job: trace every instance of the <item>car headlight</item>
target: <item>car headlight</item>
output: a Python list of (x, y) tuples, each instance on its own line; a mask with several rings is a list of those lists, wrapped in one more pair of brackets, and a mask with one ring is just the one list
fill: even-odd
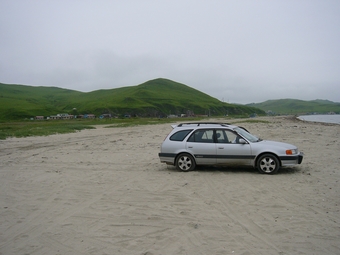
[(298, 149), (288, 149), (290, 150), (286, 150), (286, 155), (293, 155), (298, 154)]

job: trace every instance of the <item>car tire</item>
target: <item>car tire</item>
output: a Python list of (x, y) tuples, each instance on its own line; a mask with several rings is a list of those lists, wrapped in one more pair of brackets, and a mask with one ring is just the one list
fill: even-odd
[(267, 174), (274, 174), (278, 171), (280, 167), (280, 163), (278, 159), (275, 155), (269, 154), (264, 154), (259, 157), (257, 161), (257, 168), (260, 173)]
[(176, 169), (180, 171), (191, 171), (195, 169), (196, 164), (194, 159), (190, 154), (184, 153), (182, 154), (180, 154), (176, 159), (175, 166), (176, 164)]

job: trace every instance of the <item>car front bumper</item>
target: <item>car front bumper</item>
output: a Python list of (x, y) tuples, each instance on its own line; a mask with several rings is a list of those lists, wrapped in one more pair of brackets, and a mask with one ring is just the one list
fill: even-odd
[(281, 156), (280, 158), (282, 167), (283, 166), (290, 166), (298, 164), (301, 164), (304, 156), (304, 154), (305, 153), (301, 152), (297, 155), (291, 156)]
[(304, 156), (304, 154), (305, 153), (301, 152), (300, 153), (298, 156), (298, 164), (301, 164)]

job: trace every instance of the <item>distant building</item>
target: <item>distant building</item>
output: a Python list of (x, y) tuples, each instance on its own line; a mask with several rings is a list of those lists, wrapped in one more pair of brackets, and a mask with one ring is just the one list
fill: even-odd
[(112, 118), (112, 115), (110, 114), (103, 114), (98, 117), (101, 119), (108, 118)]
[(63, 119), (71, 119), (75, 117), (72, 115), (66, 114), (68, 113), (62, 113), (64, 114), (60, 114), (62, 120)]
[(172, 114), (171, 114), (166, 117), (168, 118), (177, 118), (179, 116)]
[(93, 114), (85, 114), (84, 113), (83, 118), (88, 119), (94, 119), (96, 116)]
[(276, 113), (271, 110), (267, 110), (266, 113), (268, 115), (275, 115)]
[(58, 115), (52, 115), (51, 114), (50, 119), (55, 120), (60, 119), (62, 118)]
[(70, 115), (66, 113), (60, 113), (62, 114), (52, 115), (48, 118), (54, 120), (63, 119), (73, 119), (74, 117), (74, 115)]

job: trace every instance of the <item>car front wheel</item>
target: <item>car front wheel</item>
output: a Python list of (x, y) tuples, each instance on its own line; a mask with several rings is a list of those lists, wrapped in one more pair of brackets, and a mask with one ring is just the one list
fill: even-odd
[(261, 156), (260, 156), (257, 162), (257, 169), (258, 169), (260, 173), (268, 174), (272, 174), (276, 173), (279, 169), (280, 165), (279, 161), (276, 156), (275, 156), (271, 154), (265, 154)]
[(194, 169), (196, 165), (194, 158), (189, 154), (185, 153), (182, 153), (184, 154), (180, 154), (176, 159), (176, 163), (175, 164), (177, 169), (181, 171), (190, 171)]

